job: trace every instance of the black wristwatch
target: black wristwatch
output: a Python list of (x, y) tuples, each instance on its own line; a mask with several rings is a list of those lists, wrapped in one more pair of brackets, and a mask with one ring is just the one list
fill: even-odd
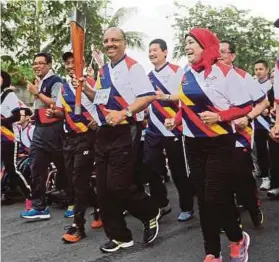
[(253, 120), (250, 116), (246, 115), (246, 117), (248, 121), (249, 125), (250, 124), (254, 121)]

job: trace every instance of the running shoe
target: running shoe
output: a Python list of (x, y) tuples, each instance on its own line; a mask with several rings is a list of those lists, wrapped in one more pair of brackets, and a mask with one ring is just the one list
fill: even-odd
[(121, 248), (125, 249), (126, 248), (132, 247), (134, 245), (134, 241), (132, 240), (128, 242), (122, 242), (114, 240), (110, 240), (102, 246), (101, 245), (100, 250), (103, 252), (110, 253), (115, 252)]
[(158, 234), (159, 230), (159, 225), (158, 221), (160, 216), (160, 211), (159, 211), (157, 216), (156, 217), (146, 221), (143, 223), (144, 227), (144, 234), (143, 239), (144, 243), (149, 243), (153, 242), (156, 238)]
[(245, 232), (243, 232), (243, 238), (241, 241), (237, 242), (231, 242), (230, 246), (230, 254), (231, 262), (247, 262), (248, 260), (248, 250), (250, 243), (250, 239), (249, 235)]
[(65, 210), (64, 217), (66, 218), (70, 218), (74, 217), (74, 205), (70, 205), (70, 207), (69, 205), (66, 211)]
[(267, 191), (269, 190), (271, 186), (271, 182), (269, 177), (265, 177), (263, 178), (262, 179), (262, 183), (260, 187), (260, 190), (263, 191)]
[(62, 241), (64, 241), (66, 243), (75, 243), (86, 237), (85, 231), (84, 230), (84, 226), (81, 226), (79, 227), (75, 224), (70, 225), (72, 226), (68, 226), (63, 229), (67, 230), (65, 234), (62, 237)]
[(43, 209), (45, 210), (39, 210), (33, 209), (26, 211), (21, 212), (20, 217), (25, 219), (32, 220), (47, 220), (51, 218), (51, 215), (48, 208)]
[(195, 212), (191, 211), (186, 211), (188, 212), (181, 212), (178, 217), (178, 221), (181, 222), (185, 222), (193, 218), (193, 213)]

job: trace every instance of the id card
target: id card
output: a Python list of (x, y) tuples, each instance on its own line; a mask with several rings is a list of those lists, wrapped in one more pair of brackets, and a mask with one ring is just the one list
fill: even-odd
[(112, 88), (108, 88), (104, 89), (97, 89), (96, 92), (94, 99), (93, 104), (98, 105), (102, 104), (103, 105), (107, 105), (108, 102), (111, 89)]

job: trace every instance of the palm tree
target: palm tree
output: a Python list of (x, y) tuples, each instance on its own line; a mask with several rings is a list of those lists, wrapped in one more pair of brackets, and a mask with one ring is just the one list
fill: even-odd
[[(107, 23), (106, 28), (111, 27), (120, 27), (122, 23), (136, 13), (137, 13), (138, 9), (135, 7), (121, 7), (108, 19)], [(131, 48), (137, 48), (141, 50), (144, 50), (144, 45), (143, 40), (146, 36), (146, 34), (142, 32), (136, 31), (126, 31), (125, 33), (128, 46)]]

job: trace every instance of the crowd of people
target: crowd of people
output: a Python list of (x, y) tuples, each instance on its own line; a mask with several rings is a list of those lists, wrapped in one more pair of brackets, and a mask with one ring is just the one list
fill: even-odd
[[(220, 234), (223, 230), (230, 241), (230, 257), (232, 262), (248, 262), (249, 234), (242, 229), (240, 214), (236, 206), (245, 206), (256, 229), (263, 225), (264, 218), (255, 178), (261, 178), (260, 190), (265, 191), (270, 198), (279, 197), (279, 59), (272, 70), (264, 59), (254, 61), (255, 77), (233, 64), (237, 54), (237, 44), (227, 40), (220, 40), (212, 31), (202, 28), (193, 28), (185, 36), (185, 52), (189, 63), (184, 69), (167, 61), (168, 50), (166, 41), (155, 38), (149, 45), (149, 60), (155, 67), (147, 76), (142, 66), (126, 54), (126, 35), (120, 28), (108, 28), (104, 34), (103, 39), (105, 54), (110, 61), (98, 69), (98, 74), (88, 74), (80, 78), (76, 78), (73, 52), (65, 52), (62, 57), (67, 76), (64, 80), (52, 71), (52, 56), (47, 53), (35, 54), (32, 64), (36, 80), (27, 84), (27, 89), (34, 98), (33, 111), (19, 100), (11, 86), (11, 78), (7, 72), (1, 71), (1, 155), (12, 189), (19, 189), (25, 198), (25, 210), (20, 213), (20, 217), (29, 221), (51, 219), (51, 214), (46, 199), (46, 183), (50, 164), (54, 163), (57, 169), (55, 194), (65, 194), (68, 206), (64, 216), (74, 219), (61, 238), (65, 243), (76, 243), (85, 237), (85, 215), (89, 200), (95, 209), (92, 227), (103, 227), (108, 241), (99, 248), (104, 252), (113, 252), (134, 246), (133, 237), (125, 222), (125, 214), (129, 213), (143, 223), (143, 242), (149, 244), (155, 240), (159, 231), (159, 220), (172, 211), (166, 185), (166, 162), (176, 188), (181, 211), (177, 219), (183, 222), (189, 221), (194, 215), (194, 196), (197, 196), (200, 222), (204, 243), (205, 257), (204, 262), (222, 262)], [(17, 168), (16, 159), (27, 156), (31, 175), (29, 179)], [(81, 115), (75, 112), (76, 91), (82, 84), (81, 105)], [(89, 188), (93, 170), (96, 174), (96, 188)], [(9, 191), (3, 193), (2, 204), (10, 200)], [(274, 25), (279, 27), (279, 18)]]

